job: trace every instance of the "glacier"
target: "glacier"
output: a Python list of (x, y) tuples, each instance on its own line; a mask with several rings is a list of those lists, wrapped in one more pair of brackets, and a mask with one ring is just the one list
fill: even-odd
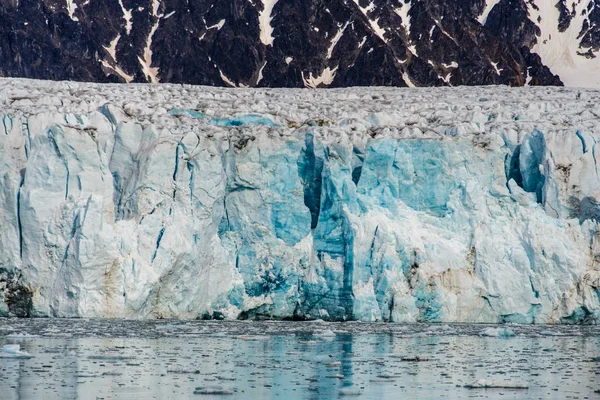
[(600, 313), (600, 131), (600, 91), (579, 89), (486, 87), (468, 88), (232, 89), (171, 85), (120, 85), (0, 79), (0, 316), (53, 317), (347, 320), (405, 322), (568, 323), (597, 323)]

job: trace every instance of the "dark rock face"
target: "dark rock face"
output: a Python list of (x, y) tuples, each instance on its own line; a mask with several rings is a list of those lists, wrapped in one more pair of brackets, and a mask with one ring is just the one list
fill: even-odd
[(587, 16), (583, 23), (579, 37), (581, 38), (581, 48), (590, 48), (589, 54), (593, 57), (598, 56), (594, 54), (600, 50), (600, 0), (595, 0), (590, 2), (590, 4), (586, 9)]
[(0, 268), (0, 293), (8, 307), (8, 315), (2, 315), (2, 310), (0, 310), (0, 316), (30, 317), (33, 306), (33, 292), (29, 287), (21, 281), (20, 273), (16, 274), (3, 268)]
[[(224, 86), (303, 87), (325, 86), (334, 87), (375, 85), (418, 86), (508, 84), (562, 85), (562, 81), (545, 66), (539, 56), (531, 51), (540, 36), (539, 21), (530, 20), (528, 9), (540, 0), (500, 0), (491, 10), (483, 22), (481, 18), (487, 7), (486, 0), (232, 0), (0, 0), (0, 76), (102, 82), (168, 82)], [(593, 58), (600, 49), (600, 0), (589, 0), (579, 37), (582, 57)], [(576, 19), (574, 6), (565, 0), (558, 0), (556, 25), (562, 33)]]

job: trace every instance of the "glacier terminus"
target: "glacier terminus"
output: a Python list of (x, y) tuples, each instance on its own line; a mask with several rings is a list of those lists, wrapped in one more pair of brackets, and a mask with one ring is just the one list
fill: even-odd
[(600, 91), (551, 87), (365, 88), (318, 90), (284, 89), (231, 89), (176, 85), (120, 85), (0, 79), (0, 316), (59, 317), (247, 319), (305, 319), (413, 322), (597, 323), (600, 313), (600, 123)]

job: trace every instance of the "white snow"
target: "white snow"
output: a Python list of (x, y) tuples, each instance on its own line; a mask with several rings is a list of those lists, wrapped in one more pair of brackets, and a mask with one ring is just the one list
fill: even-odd
[(75, 11), (77, 8), (77, 4), (73, 1), (75, 0), (66, 0), (67, 10), (70, 18), (74, 21), (78, 21), (78, 18), (74, 16)]
[(365, 8), (361, 7), (359, 0), (353, 0), (356, 5), (367, 19), (371, 28), (372, 32), (376, 34), (381, 40), (386, 43), (389, 41), (385, 37), (385, 29), (380, 26), (378, 22), (379, 18), (374, 20), (367, 14), (373, 9), (374, 5), (372, 2), (371, 4)]
[(526, 79), (525, 86), (529, 86), (532, 79), (533, 79), (529, 72), (530, 67), (528, 67), (526, 71)]
[(101, 60), (101, 64), (106, 68), (113, 71), (115, 73), (119, 76), (127, 83), (131, 83), (134, 79), (134, 77), (126, 73), (121, 67), (117, 65), (113, 65), (107, 61), (105, 60)]
[(343, 26), (339, 28), (339, 29), (331, 40), (330, 45), (328, 49), (326, 59), (330, 59), (333, 53), (333, 51), (338, 42), (342, 36), (345, 30), (351, 22), (346, 22)]
[[(394, 12), (401, 17), (406, 33), (408, 38), (410, 38), (411, 26), (411, 20), (409, 14), (409, 12), (412, 6), (412, 2), (410, 1), (406, 2), (402, 0), (402, 6), (394, 9)], [(435, 27), (435, 25), (431, 28), (430, 37), (431, 33)]]
[[(500, 1), (501, 0), (486, 0), (486, 5), (482, 13), (478, 18), (478, 20), (481, 25), (485, 25), (489, 14), (492, 10)], [(545, 1), (547, 0), (543, 0), (541, 1)]]
[(272, 17), (272, 12), (278, 0), (260, 0), (264, 8), (259, 12), (259, 17), (260, 39), (262, 43), (266, 46), (272, 46), (274, 41), (273, 33), (274, 29), (271, 25)]
[(160, 6), (161, 0), (152, 0), (152, 15), (156, 17), (159, 17), (158, 12), (158, 10)]
[(142, 70), (147, 80), (151, 83), (158, 83), (159, 81), (158, 75), (159, 71), (159, 67), (152, 67), (152, 57), (153, 59), (152, 47), (153, 37), (157, 30), (161, 20), (165, 16), (162, 14), (157, 14), (160, 6), (160, 0), (153, 0), (152, 5), (152, 16), (156, 19), (150, 31), (146, 40), (146, 45), (144, 49), (143, 58), (138, 56), (138, 60), (142, 68)]
[(442, 65), (446, 68), (456, 68), (460, 65), (457, 62), (453, 61), (449, 64), (442, 63)]
[(139, 63), (142, 67), (142, 70), (147, 80), (151, 83), (158, 83), (159, 81), (158, 76), (159, 68), (150, 66), (152, 65), (152, 52), (151, 48), (154, 35), (159, 25), (160, 19), (158, 19), (152, 27), (146, 41), (146, 45), (144, 49), (144, 58), (138, 56)]
[(364, 13), (366, 13), (370, 12), (374, 10), (376, 6), (375, 6), (374, 2), (371, 2), (367, 7), (363, 9), (364, 11)]
[(326, 67), (320, 75), (314, 77), (311, 71), (308, 77), (305, 77), (304, 72), (302, 72), (302, 77), (305, 87), (310, 88), (315, 88), (323, 86), (327, 86), (331, 84), (335, 77), (338, 67), (333, 68), (335, 69), (330, 69), (330, 67)]
[[(220, 76), (223, 81), (228, 85), (231, 87), (247, 88), (249, 86), (242, 83), (237, 84), (237, 85), (229, 78), (223, 73), (221, 69), (219, 69)], [(262, 76), (262, 68), (259, 72), (259, 78), (261, 74)]]
[(255, 85), (257, 85), (262, 81), (263, 77), (263, 71), (266, 65), (267, 65), (267, 61), (264, 61), (260, 68), (259, 68), (257, 80)]
[(221, 79), (227, 84), (232, 87), (237, 87), (237, 85), (231, 80), (219, 69)]
[(447, 75), (443, 76), (437, 76), (441, 79), (447, 84), (450, 84), (450, 80), (452, 76), (452, 73), (448, 73)]
[(413, 88), (417, 86), (414, 84), (406, 71), (404, 71), (402, 75), (402, 77), (404, 81), (407, 85), (408, 87)]
[(131, 9), (127, 9), (124, 7), (123, 0), (118, 0), (118, 1), (123, 13), (123, 16), (126, 22), (126, 32), (128, 36), (131, 32), (132, 26), (132, 11)]
[(116, 47), (121, 37), (121, 35), (117, 35), (113, 40), (107, 48), (107, 46), (103, 46), (104, 49), (108, 52), (112, 59), (115, 63), (117, 59), (116, 54)]
[(503, 69), (499, 69), (498, 66), (498, 62), (491, 62), (491, 64), (494, 68), (497, 75), (500, 75)]
[[(600, 54), (591, 59), (577, 54), (577, 52), (585, 53), (588, 49), (579, 47), (580, 41), (579, 34), (584, 21), (587, 17), (586, 9), (588, 5), (587, 1), (574, 2), (575, 15), (566, 31), (560, 32), (558, 28), (559, 16), (559, 11), (551, 1), (536, 0), (537, 11), (532, 5), (527, 3), (530, 20), (540, 27), (541, 34), (538, 38), (538, 43), (533, 47), (532, 51), (540, 55), (543, 63), (548, 66), (553, 73), (558, 74), (566, 86), (588, 88), (600, 88)], [(538, 22), (538, 17), (541, 17), (541, 22)]]
[(121, 37), (121, 35), (117, 35), (111, 42), (109, 46), (102, 46), (107, 51), (111, 58), (109, 61), (105, 60), (101, 60), (101, 64), (107, 69), (111, 70), (123, 79), (126, 83), (130, 83), (134, 78), (130, 75), (124, 72), (118, 64), (116, 54), (116, 48)]
[(217, 24), (207, 27), (207, 31), (208, 30), (214, 29), (221, 30), (224, 25), (226, 21), (225, 19), (221, 19)]

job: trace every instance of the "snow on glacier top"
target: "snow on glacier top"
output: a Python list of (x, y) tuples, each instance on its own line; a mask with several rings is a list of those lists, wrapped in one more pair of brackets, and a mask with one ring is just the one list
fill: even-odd
[(209, 125), (212, 133), (231, 130), (214, 128), (252, 124), (251, 131), (275, 130), (281, 137), (292, 134), (293, 128), (321, 126), (317, 133), (325, 139), (334, 140), (341, 135), (350, 135), (352, 140), (360, 141), (368, 137), (425, 138), (453, 137), (468, 134), (478, 135), (500, 131), (530, 132), (532, 128), (542, 128), (547, 133), (570, 127), (593, 129), (598, 125), (600, 90), (553, 87), (533, 87), (513, 88), (504, 86), (415, 88), (361, 87), (337, 89), (237, 89), (171, 84), (132, 84), (128, 85), (45, 81), (23, 79), (1, 78), (0, 83), (0, 105), (5, 113), (33, 115), (44, 112), (83, 114), (92, 112), (109, 103), (123, 110), (125, 119), (130, 117), (150, 123), (158, 129), (183, 127), (204, 132)]

